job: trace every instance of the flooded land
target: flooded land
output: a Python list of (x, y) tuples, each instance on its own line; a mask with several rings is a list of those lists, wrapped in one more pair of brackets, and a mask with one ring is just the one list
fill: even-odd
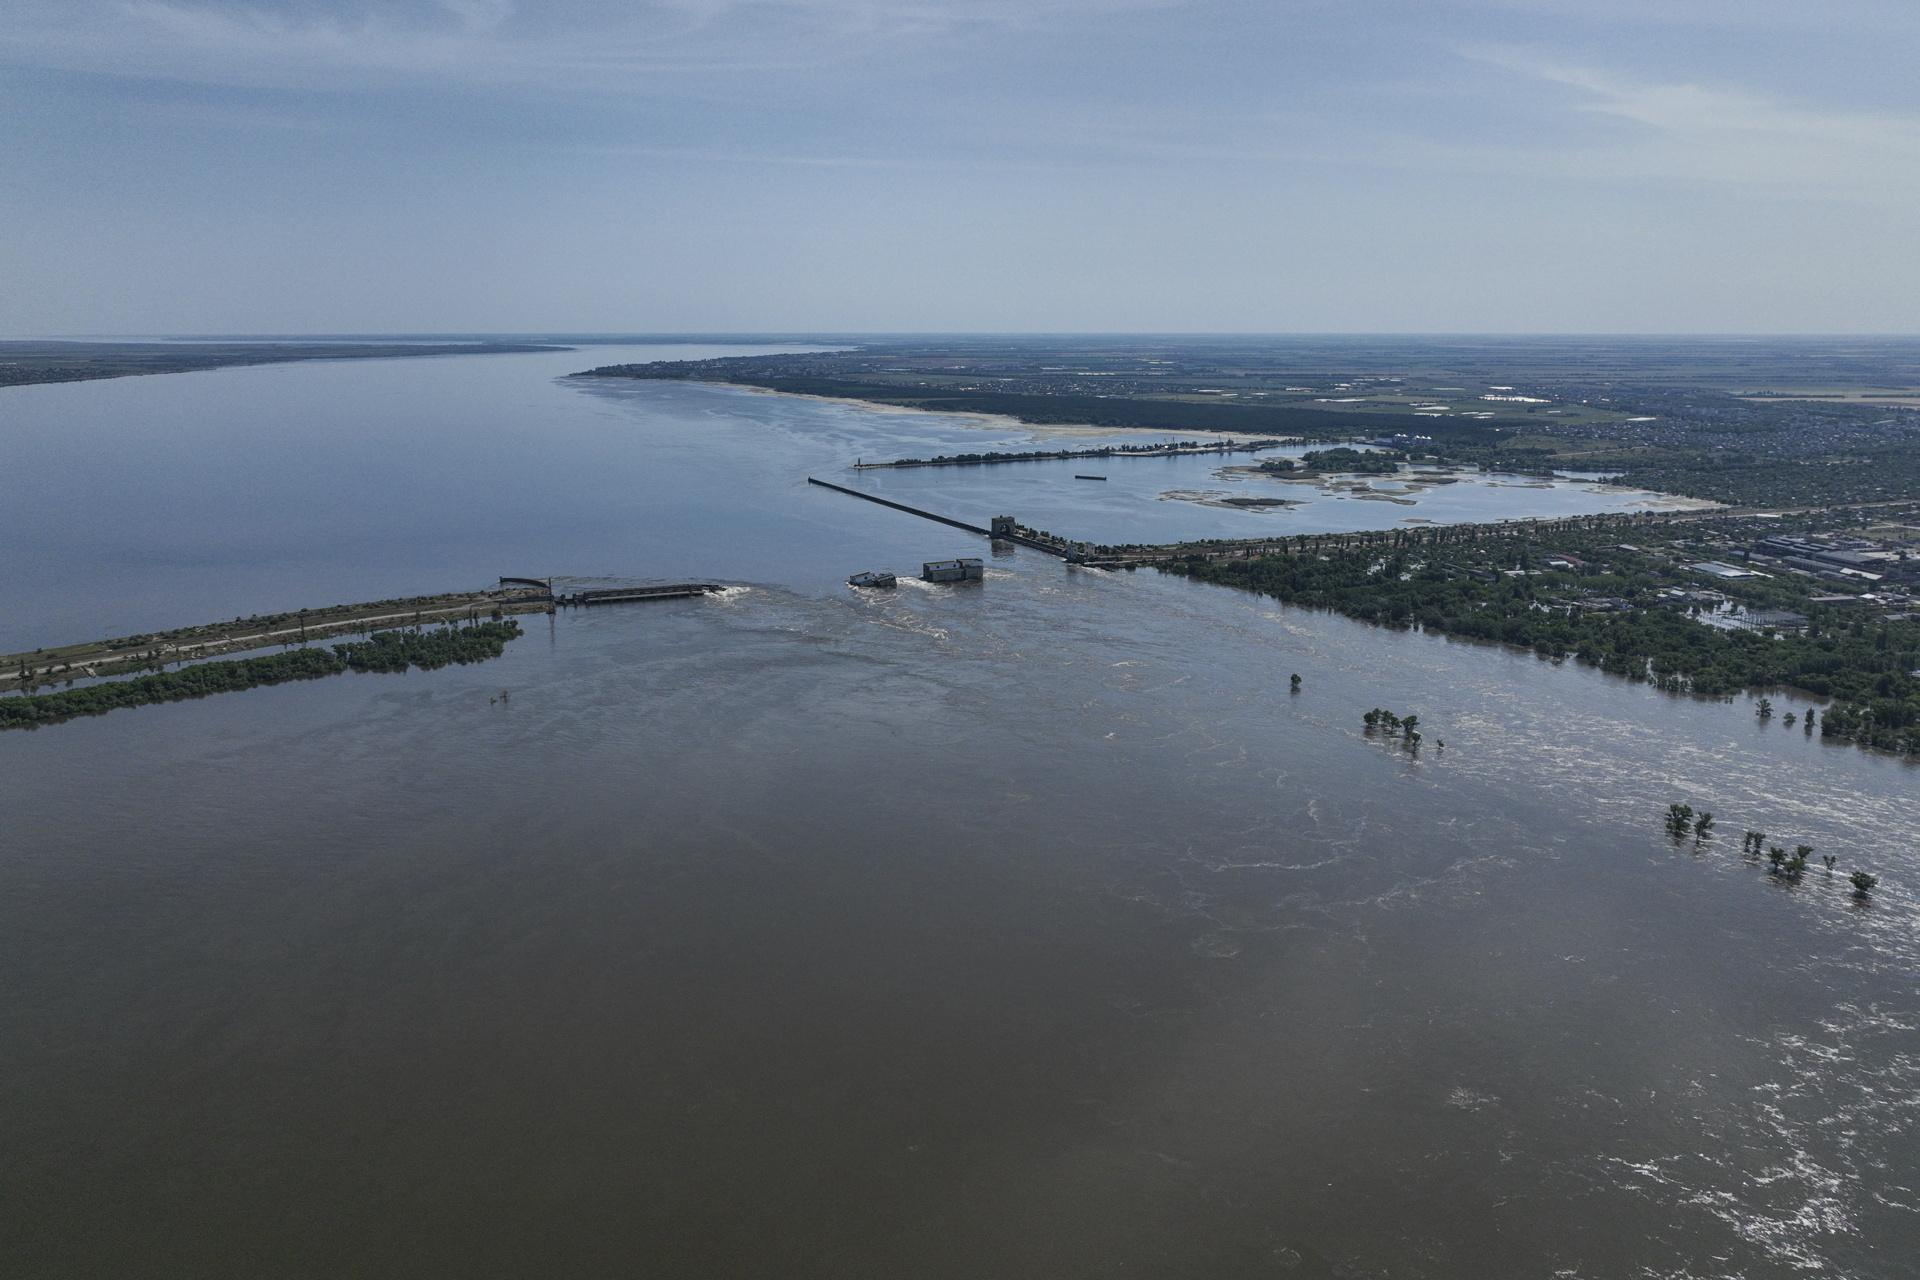
[[(1509, 647), (1382, 628), (1183, 576), (1083, 569), (806, 484), (809, 474), (980, 524), (1001, 513), (1062, 535), (1112, 542), (1374, 530), (1653, 508), (1652, 491), (1487, 471), (1281, 483), (1208, 455), (856, 472), (855, 462), (983, 449), (1079, 448), (1141, 432), (1074, 433), (683, 382), (575, 379), (580, 353), (528, 352), (412, 360), (313, 362), (0, 390), (10, 465), (0, 470), (1, 652), (553, 576), (556, 588), (687, 579), (727, 584), (700, 598), (519, 617), (524, 634), (483, 664), (295, 682), (1, 735), (0, 932), (4, 1270), (21, 1275), (1395, 1276), (1906, 1277), (1920, 1253), (1920, 774), (1912, 764), (1757, 717), (1753, 698), (1696, 699)], [(1842, 859), (1790, 881), (1741, 849), (1746, 829)], [(983, 555), (985, 582), (942, 588), (913, 580), (923, 560)], [(1660, 818), (1677, 801), (1718, 815), (1718, 836), (1669, 836)], [(1371, 708), (1419, 716), (1421, 751), (1364, 729)], [(633, 348), (603, 360), (706, 359), (725, 348)], [(849, 572), (898, 571), (892, 592), (848, 588)], [(1881, 874), (1870, 902), (1848, 891), (1852, 866)], [(1236, 510), (1213, 495), (1284, 498), (1293, 506)]]

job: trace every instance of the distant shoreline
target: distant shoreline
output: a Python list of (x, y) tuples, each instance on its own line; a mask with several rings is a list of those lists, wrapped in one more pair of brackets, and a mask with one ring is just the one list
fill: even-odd
[(377, 359), (455, 355), (519, 354), (573, 350), (568, 345), (495, 342), (420, 344), (386, 343), (287, 343), (265, 342), (202, 343), (140, 343), (0, 340), (0, 388), (50, 384), (317, 360)]
[(1091, 436), (1115, 436), (1139, 431), (1210, 440), (1247, 435), (1243, 432), (1202, 428), (1165, 428), (1063, 423), (1034, 423), (1011, 415), (978, 411), (931, 409), (849, 397), (777, 389), (751, 383), (706, 379), (653, 379), (593, 374), (589, 371), (568, 376), (576, 378), (598, 377), (607, 382), (636, 383), (652, 382), (725, 388), (766, 396), (796, 398), (883, 413), (930, 416), (962, 420), (979, 429), (1019, 429), (1036, 435), (1075, 438)]

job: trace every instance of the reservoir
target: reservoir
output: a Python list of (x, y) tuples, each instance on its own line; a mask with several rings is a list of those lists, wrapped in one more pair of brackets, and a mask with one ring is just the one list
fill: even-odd
[[(7, 1275), (1429, 1276), (1908, 1276), (1920, 1244), (1919, 772), (1906, 763), (1757, 720), (1750, 704), (1689, 700), (1510, 650), (1380, 629), (1177, 578), (1080, 570), (805, 484), (809, 473), (980, 523), (1003, 507), (1035, 526), (1096, 538), (1136, 516), (1189, 537), (1618, 508), (1642, 500), (1588, 484), (1447, 486), (1411, 507), (1332, 496), (1283, 512), (1227, 511), (1160, 495), (1211, 486), (1221, 459), (1117, 460), (1076, 488), (1084, 460), (948, 471), (852, 472), (852, 461), (1033, 445), (1033, 430), (696, 385), (561, 380), (576, 368), (720, 349), (620, 349), (273, 366), (0, 391), (0, 648), (28, 647), (285, 608), (490, 584), (499, 574), (728, 583), (709, 597), (536, 616), (500, 660), (428, 673), (341, 676), (0, 735), (7, 818), (0, 828), (1, 1263)], [(1816, 872), (1787, 887), (1740, 855), (1746, 827), (1881, 873), (1870, 909)], [(1361, 732), (1369, 708), (1419, 715), (1428, 745), (1417, 757)], [(926, 560), (986, 555), (985, 583), (932, 588), (905, 577)], [(1717, 814), (1717, 840), (1673, 842), (1659, 820), (1673, 800)], [(864, 568), (902, 571), (891, 593), (846, 586)]]

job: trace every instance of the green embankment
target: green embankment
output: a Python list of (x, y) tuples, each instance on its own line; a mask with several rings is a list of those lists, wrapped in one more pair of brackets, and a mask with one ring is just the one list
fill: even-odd
[(508, 620), (429, 631), (399, 630), (381, 632), (363, 641), (300, 649), (262, 657), (201, 663), (171, 671), (41, 695), (0, 698), (0, 728), (31, 728), (84, 716), (101, 715), (119, 708), (164, 703), (304, 679), (313, 679), (352, 671), (392, 673), (476, 662), (499, 656), (506, 642), (522, 634), (518, 622)]

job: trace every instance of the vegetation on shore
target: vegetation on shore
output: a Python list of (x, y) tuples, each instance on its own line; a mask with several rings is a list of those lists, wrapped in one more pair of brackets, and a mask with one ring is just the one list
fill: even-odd
[[(1405, 457), (1401, 452), (1386, 450), (1362, 451), (1342, 446), (1322, 450), (1308, 451), (1300, 458), (1300, 466), (1304, 469), (1327, 472), (1366, 474), (1391, 474), (1397, 472)], [(1276, 466), (1276, 470), (1287, 470)]]
[(1165, 456), (1184, 454), (1210, 454), (1257, 451), (1280, 446), (1287, 442), (1277, 439), (1265, 439), (1245, 442), (1231, 440), (1215, 443), (1183, 442), (1158, 442), (1134, 445), (1111, 445), (1078, 449), (968, 452), (922, 459), (911, 457), (876, 463), (857, 462), (855, 467), (861, 469), (998, 464), (1015, 462)]
[[(1648, 546), (1622, 547), (1600, 531), (1584, 539), (1561, 530), (1545, 545), (1524, 531), (1483, 537), (1424, 530), (1358, 536), (1339, 546), (1320, 539), (1301, 552), (1219, 560), (1200, 554), (1162, 566), (1166, 571), (1266, 594), (1293, 605), (1327, 609), (1361, 621), (1518, 645), (1554, 661), (1569, 659), (1673, 692), (1725, 698), (1745, 690), (1796, 689), (1834, 702), (1817, 716), (1821, 736), (1920, 756), (1920, 621), (1875, 614), (1844, 597), (1829, 605), (1811, 602), (1808, 585), (1782, 578), (1715, 584), (1717, 596), (1752, 610), (1792, 606), (1808, 616), (1804, 630), (1782, 632), (1706, 624), (1713, 606), (1696, 603), (1702, 583), (1686, 562), (1702, 552)], [(1561, 543), (1578, 543), (1577, 565), (1569, 564)], [(1805, 733), (1817, 719), (1808, 711)]]
[[(710, 381), (934, 411), (1004, 414), (1027, 422), (1289, 434), (1334, 442), (1385, 437), (1417, 457), (1531, 474), (1571, 469), (1617, 476), (1627, 485), (1743, 506), (1792, 507), (1868, 502), (1911, 495), (1920, 483), (1920, 414), (1874, 397), (1920, 386), (1920, 348), (1907, 340), (1830, 342), (1798, 340), (1736, 346), (1713, 340), (1643, 342), (1497, 339), (1485, 341), (1093, 338), (1063, 339), (950, 338), (863, 343), (853, 350), (744, 356), (597, 368), (590, 376)], [(1809, 381), (1869, 394), (1789, 399), (1752, 394), (1769, 388), (1806, 387)]]
[(470, 622), (481, 616), (550, 609), (551, 597), (544, 589), (506, 588), (409, 597), (237, 617), (233, 620), (0, 655), (0, 691), (18, 687), (31, 694), (39, 686), (90, 678), (163, 670), (170, 664), (274, 645), (301, 643), (330, 634), (372, 630), (380, 626), (421, 625), (463, 617)]
[(365, 640), (322, 647), (300, 648), (269, 656), (201, 663), (166, 672), (39, 695), (0, 698), (0, 729), (37, 727), (83, 716), (101, 715), (119, 708), (164, 703), (298, 680), (313, 679), (352, 671), (393, 673), (477, 662), (501, 655), (506, 642), (522, 634), (518, 623), (510, 619), (428, 630), (408, 629), (379, 632)]
[(1765, 451), (1731, 452), (1680, 441), (1655, 445), (1567, 440), (1542, 435), (1516, 438), (1440, 440), (1421, 449), (1434, 460), (1457, 465), (1476, 465), (1488, 471), (1543, 475), (1565, 470), (1599, 474), (1622, 486), (1721, 502), (1735, 507), (1801, 508), (1897, 500), (1920, 492), (1920, 457), (1908, 443), (1888, 447), (1850, 442), (1828, 455), (1793, 459)]

